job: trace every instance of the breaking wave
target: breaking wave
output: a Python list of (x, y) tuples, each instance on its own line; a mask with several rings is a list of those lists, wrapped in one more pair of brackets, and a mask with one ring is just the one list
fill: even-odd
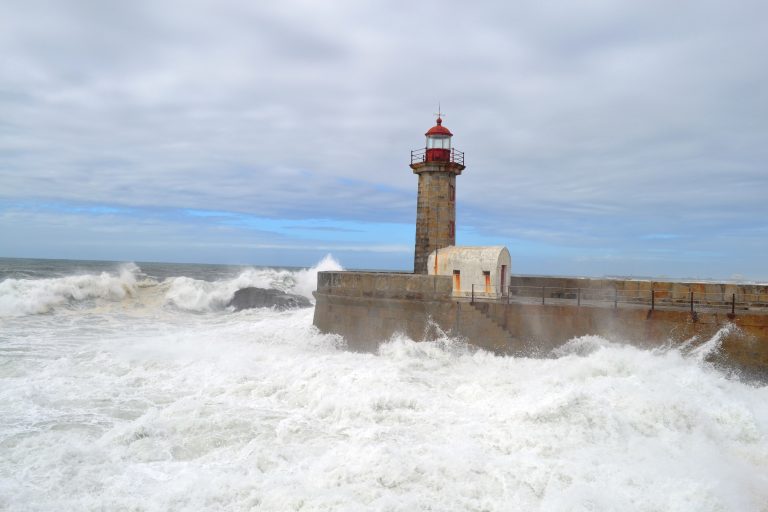
[(179, 277), (170, 279), (169, 288), (165, 295), (167, 303), (184, 310), (191, 311), (208, 311), (224, 308), (234, 295), (237, 290), (249, 287), (270, 288), (305, 296), (310, 300), (314, 300), (312, 293), (316, 287), (317, 275), (318, 271), (335, 270), (342, 270), (341, 266), (331, 255), (327, 255), (316, 265), (310, 268), (296, 271), (272, 269), (268, 268), (254, 268), (246, 269), (233, 279), (210, 282), (186, 277)]
[(0, 282), (0, 316), (18, 316), (47, 313), (60, 306), (96, 299), (113, 300), (121, 300), (136, 293), (138, 286), (137, 276), (140, 270), (133, 262), (120, 266), (115, 273), (103, 272), (97, 275), (77, 275), (59, 278), (39, 279), (7, 279)]
[(282, 270), (270, 268), (246, 268), (233, 278), (209, 281), (184, 276), (167, 278), (161, 281), (145, 276), (139, 266), (133, 263), (121, 264), (115, 271), (42, 279), (6, 279), (0, 282), (0, 317), (12, 317), (50, 313), (58, 308), (80, 308), (118, 302), (125, 306), (169, 306), (188, 311), (209, 311), (223, 309), (238, 289), (249, 287), (273, 288), (286, 292), (303, 295), (312, 300), (312, 292), (316, 285), (317, 272), (325, 270), (342, 270), (341, 266), (330, 254), (309, 269), (293, 270)]
[(732, 375), (738, 375), (740, 371), (731, 365), (719, 365), (723, 341), (730, 336), (735, 334), (741, 343), (747, 344), (751, 343), (734, 323), (728, 323), (720, 328), (708, 338), (697, 335), (681, 342), (669, 339), (666, 344), (651, 349), (643, 350), (630, 343), (624, 343), (617, 340), (610, 340), (598, 335), (587, 335), (574, 338), (551, 351), (551, 356), (557, 358), (578, 358), (593, 357), (598, 358), (609, 352), (613, 353), (627, 351), (634, 354), (641, 353), (676, 360), (683, 360), (690, 364), (704, 368), (711, 368), (718, 367), (718, 371), (723, 370)]

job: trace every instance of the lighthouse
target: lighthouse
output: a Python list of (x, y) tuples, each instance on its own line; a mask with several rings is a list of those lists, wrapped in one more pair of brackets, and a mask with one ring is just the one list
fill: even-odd
[(436, 124), (426, 132), (426, 142), (424, 148), (411, 151), (411, 168), (418, 177), (418, 189), (414, 270), (416, 274), (429, 274), (428, 261), (431, 253), (442, 248), (455, 245), (456, 220), (455, 215), (456, 177), (465, 169), (463, 152), (459, 151), (452, 147), (452, 132), (442, 124), (441, 113), (438, 113)]

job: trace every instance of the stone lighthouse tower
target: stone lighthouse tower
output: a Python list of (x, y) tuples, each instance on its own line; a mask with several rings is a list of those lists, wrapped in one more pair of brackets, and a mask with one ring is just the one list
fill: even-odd
[(426, 148), (411, 151), (411, 166), (418, 179), (418, 190), (414, 274), (429, 274), (428, 263), (429, 255), (437, 249), (455, 245), (455, 196), (456, 177), (465, 169), (463, 152), (454, 149), (451, 145), (452, 133), (443, 125), (439, 112), (436, 124), (426, 132)]

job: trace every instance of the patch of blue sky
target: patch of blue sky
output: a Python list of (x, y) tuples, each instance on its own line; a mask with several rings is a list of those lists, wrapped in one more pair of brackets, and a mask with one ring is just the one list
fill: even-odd
[(676, 234), (668, 233), (653, 233), (645, 235), (639, 237), (644, 240), (675, 240), (681, 238), (681, 236)]
[(412, 243), (413, 227), (409, 224), (328, 219), (286, 219), (261, 217), (238, 212), (216, 210), (159, 208), (129, 208), (117, 205), (80, 203), (53, 201), (0, 201), (0, 209), (18, 209), (41, 212), (52, 212), (66, 214), (76, 214), (88, 216), (121, 215), (135, 219), (156, 219), (224, 226), (252, 231), (268, 232), (284, 236), (289, 239), (315, 241), (326, 243), (341, 242), (354, 242), (374, 245), (379, 244), (396, 245)]
[(309, 240), (321, 240), (325, 242), (350, 242), (400, 244), (411, 240), (413, 233), (413, 227), (407, 224), (324, 219), (275, 219), (239, 214), (220, 218), (220, 223), (225, 225), (263, 231), (268, 231), (294, 238)]
[(94, 206), (92, 207), (87, 207), (81, 210), (87, 213), (100, 214), (118, 214), (127, 213), (131, 210), (124, 208), (119, 208), (107, 206)]
[(219, 211), (200, 210), (194, 209), (187, 209), (182, 211), (185, 214), (192, 217), (211, 218), (227, 218), (236, 217), (239, 215), (233, 212)]

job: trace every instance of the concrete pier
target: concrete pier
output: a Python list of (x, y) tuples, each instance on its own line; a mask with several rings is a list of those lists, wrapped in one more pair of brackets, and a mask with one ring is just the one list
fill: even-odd
[[(699, 306), (692, 314), (684, 299), (690, 296), (690, 287), (684, 290), (684, 283), (670, 283), (669, 294), (680, 297), (682, 304), (670, 303), (653, 308), (641, 302), (616, 302), (578, 303), (575, 297), (546, 297), (542, 305), (538, 297), (504, 296), (496, 300), (474, 300), (453, 296), (451, 277), (398, 273), (344, 272), (319, 272), (314, 323), (323, 332), (342, 334), (352, 350), (372, 351), (397, 333), (402, 333), (417, 341), (435, 339), (441, 330), (450, 335), (462, 337), (473, 345), (499, 353), (531, 356), (548, 354), (552, 349), (575, 337), (592, 334), (645, 347), (684, 342), (696, 336), (699, 343), (705, 342), (725, 326), (734, 326), (723, 336), (721, 353), (722, 360), (734, 366), (768, 376), (768, 309), (756, 306), (751, 309), (740, 308), (733, 315), (726, 305)], [(536, 288), (564, 288), (557, 278), (537, 277)], [(631, 288), (633, 280), (609, 280), (611, 285)], [(758, 296), (764, 291), (768, 297), (768, 287), (745, 285)], [(731, 288), (716, 288), (712, 282), (710, 292), (727, 296)], [(720, 284), (721, 287), (737, 286), (736, 291), (747, 292), (738, 285)]]

